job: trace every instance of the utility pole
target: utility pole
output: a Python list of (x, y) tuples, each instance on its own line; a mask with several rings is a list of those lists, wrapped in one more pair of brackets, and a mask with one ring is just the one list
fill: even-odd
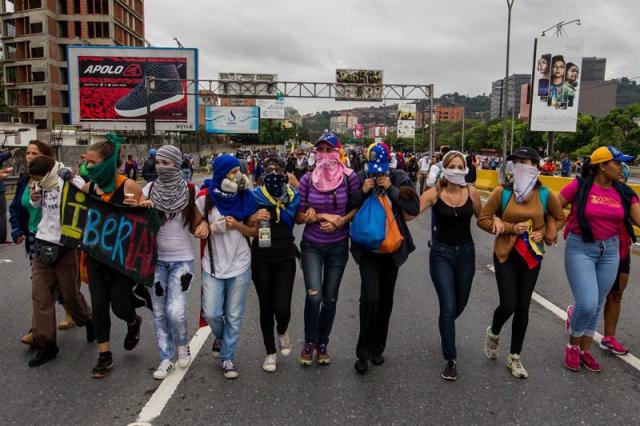
[(465, 115), (466, 111), (464, 107), (463, 106), (462, 123), (462, 128), (461, 147), (461, 152), (464, 153), (465, 132)]
[[(510, 35), (511, 23), (512, 7), (515, 0), (506, 0), (508, 8), (508, 19), (507, 36), (506, 59), (505, 77), (503, 83), (503, 91), (507, 90), (506, 96), (502, 97), (506, 100), (508, 96), (508, 81), (509, 73), (510, 51)], [(505, 161), (507, 156), (507, 133), (508, 115), (504, 113), (503, 120), (503, 137), (502, 156), (502, 160)], [(506, 108), (503, 108), (502, 112), (505, 113), (506, 112)], [(514, 83), (515, 86), (515, 80)]]
[(151, 147), (153, 136), (155, 132), (154, 125), (154, 121), (151, 113), (150, 102), (150, 94), (155, 88), (155, 77), (151, 76), (144, 76), (145, 84), (145, 91), (146, 113), (146, 129), (147, 149), (148, 151)]
[(435, 126), (433, 114), (434, 114), (434, 102), (433, 98), (434, 96), (433, 89), (433, 85), (431, 85), (430, 92), (430, 104), (429, 119), (430, 141), (430, 156), (435, 152)]

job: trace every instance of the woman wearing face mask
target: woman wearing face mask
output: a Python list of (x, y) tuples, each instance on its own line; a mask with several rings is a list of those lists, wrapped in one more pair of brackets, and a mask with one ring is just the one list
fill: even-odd
[[(31, 180), (38, 183), (29, 190), (32, 208), (41, 209), (42, 217), (38, 223), (35, 238), (35, 254), (32, 271), (33, 327), (33, 346), (38, 350), (29, 363), (30, 368), (39, 366), (55, 358), (58, 352), (56, 341), (55, 297), (56, 291), (61, 294), (74, 321), (80, 326), (86, 326), (87, 338), (89, 342), (94, 341), (94, 332), (91, 324), (92, 313), (79, 288), (79, 268), (77, 251), (60, 245), (61, 232), (60, 215), (60, 207), (64, 182), (58, 175), (58, 171), (65, 166), (50, 157), (41, 155), (34, 158), (28, 163), (28, 172)], [(72, 178), (71, 183), (80, 188), (85, 182), (77, 176)]]
[(446, 364), (440, 376), (445, 380), (457, 380), (457, 353), (455, 345), (455, 321), (465, 309), (471, 290), (472, 283), (475, 273), (475, 247), (471, 232), (471, 220), (474, 215), (478, 219), (482, 206), (480, 197), (476, 188), (465, 181), (469, 171), (463, 154), (457, 151), (450, 151), (443, 158), (442, 165), (443, 169), (437, 185), (422, 194), (420, 206), (422, 212), (431, 207), (437, 223), (430, 246), (429, 267), (431, 278), (437, 292), (440, 307), (439, 326), (443, 354)]
[(614, 283), (620, 262), (620, 234), (625, 233), (631, 240), (636, 241), (632, 225), (640, 226), (640, 206), (637, 194), (629, 187), (619, 181), (622, 171), (622, 162), (632, 161), (634, 157), (624, 154), (614, 147), (600, 147), (594, 151), (583, 167), (582, 178), (578, 178), (562, 189), (558, 198), (562, 206), (571, 205), (571, 211), (564, 234), (566, 240), (565, 251), (565, 270), (575, 301), (567, 311), (568, 323), (569, 341), (564, 350), (564, 366), (571, 371), (579, 371), (581, 365), (592, 372), (602, 372), (601, 364), (593, 357), (590, 350), (600, 311), (607, 295)]
[(213, 161), (213, 177), (206, 181), (196, 200), (196, 216), (195, 223), (199, 224), (194, 235), (199, 238), (207, 240), (203, 243), (202, 270), (202, 309), (204, 317), (212, 329), (214, 340), (211, 351), (214, 359), (219, 359), (225, 379), (235, 379), (239, 375), (234, 361), (244, 315), (247, 293), (251, 280), (251, 253), (248, 238), (256, 233), (252, 221), (250, 227), (246, 224), (257, 209), (256, 204), (249, 188), (249, 178), (240, 172), (240, 161), (232, 155), (221, 155)]
[(260, 247), (259, 238), (254, 238), (252, 244), (251, 263), (252, 275), (258, 296), (260, 309), (260, 324), (267, 356), (262, 367), (265, 372), (274, 372), (277, 367), (276, 343), (274, 337), (274, 317), (278, 339), (278, 348), (281, 355), (288, 356), (291, 351), (291, 342), (287, 331), (291, 314), (290, 310), (293, 286), (296, 271), (294, 238), (293, 231), (295, 215), (300, 199), (294, 188), (289, 184), (284, 162), (274, 157), (264, 159), (263, 184), (253, 191), (254, 198), (259, 209), (254, 217), (258, 221), (269, 221), (270, 229), (270, 247)]
[(354, 242), (351, 247), (351, 253), (358, 264), (361, 278), (361, 292), (359, 304), (360, 330), (356, 350), (357, 360), (354, 367), (359, 374), (366, 374), (369, 362), (377, 366), (385, 361), (383, 354), (386, 344), (390, 317), (392, 312), (395, 286), (400, 266), (407, 260), (409, 255), (415, 248), (411, 234), (404, 220), (403, 215), (416, 216), (419, 212), (419, 198), (415, 190), (415, 185), (404, 171), (399, 169), (389, 170), (389, 148), (384, 142), (370, 146), (369, 150), (368, 173), (360, 172), (358, 177), (363, 183), (361, 191), (361, 199), (371, 196), (383, 196), (390, 205), (402, 238), (402, 243), (394, 252), (368, 251)]
[(359, 205), (360, 183), (358, 176), (340, 162), (339, 141), (334, 133), (326, 133), (321, 136), (316, 144), (316, 165), (313, 171), (303, 175), (299, 185), (300, 203), (296, 216), (296, 223), (306, 223), (301, 244), (302, 263), (306, 292), (304, 316), (305, 328), (305, 338), (299, 359), (300, 363), (305, 366), (312, 365), (315, 352), (317, 362), (322, 365), (328, 365), (331, 361), (327, 348), (329, 337), (335, 316), (340, 283), (348, 258), (349, 223), (356, 211), (351, 206)]
[(186, 368), (190, 362), (190, 354), (188, 343), (186, 308), (187, 297), (194, 271), (194, 255), (191, 231), (195, 220), (195, 187), (184, 180), (181, 170), (182, 154), (176, 146), (166, 145), (158, 149), (155, 162), (157, 179), (143, 187), (144, 200), (139, 205), (158, 209), (161, 225), (157, 235), (158, 257), (155, 269), (154, 288), (150, 291), (151, 295), (157, 343), (160, 354), (161, 363), (153, 375), (154, 379), (163, 380), (174, 370), (174, 361), (177, 356), (177, 365), (181, 368)]
[[(37, 232), (37, 228), (42, 216), (42, 212), (40, 208), (35, 208), (31, 205), (30, 196), (31, 191), (35, 188), (36, 182), (30, 178), (29, 174), (26, 172), (21, 174), (16, 186), (15, 195), (9, 209), (10, 213), (11, 235), (14, 243), (19, 244), (24, 242), (26, 254), (31, 266), (35, 255), (35, 237)], [(53, 153), (47, 144), (38, 140), (32, 140), (28, 145), (25, 159), (27, 164), (36, 157), (42, 155), (53, 158)], [(33, 343), (33, 336), (31, 330), (21, 338), (21, 342), (30, 345)], [(74, 324), (69, 312), (64, 323), (70, 324)], [(62, 322), (57, 328), (61, 329)]]
[[(538, 181), (540, 156), (534, 148), (523, 147), (516, 150), (506, 159), (513, 162), (513, 182), (509, 185), (500, 185), (491, 194), (478, 219), (478, 226), (488, 232), (496, 234), (494, 250), (494, 265), (500, 303), (494, 312), (492, 324), (486, 330), (484, 352), (489, 359), (493, 360), (497, 358), (500, 332), (507, 320), (513, 315), (512, 331), (510, 352), (507, 358), (507, 366), (515, 377), (528, 378), (528, 372), (524, 367), (520, 356), (528, 323), (529, 306), (541, 266), (543, 250), (542, 245), (543, 240), (549, 245), (555, 241), (555, 235), (564, 222), (565, 218), (557, 198)], [(503, 226), (495, 225), (495, 216), (502, 218)]]
[[(95, 367), (91, 370), (91, 378), (98, 379), (105, 377), (113, 366), (110, 342), (111, 319), (109, 310), (112, 309), (115, 315), (127, 323), (127, 333), (124, 340), (124, 349), (128, 351), (133, 350), (139, 342), (142, 319), (135, 311), (133, 290), (136, 285), (134, 280), (106, 264), (100, 262), (89, 255), (87, 261), (90, 294), (93, 311), (93, 325), (95, 329), (99, 357)], [(116, 173), (121, 165), (120, 150), (121, 139), (115, 135), (109, 134), (107, 140), (91, 145), (85, 155), (89, 182), (83, 187), (83, 191), (100, 198), (106, 202), (133, 207), (137, 206), (142, 193), (136, 182)]]

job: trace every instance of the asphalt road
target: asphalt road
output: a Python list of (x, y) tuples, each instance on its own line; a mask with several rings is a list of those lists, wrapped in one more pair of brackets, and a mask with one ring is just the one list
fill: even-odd
[[(336, 319), (329, 347), (333, 362), (330, 366), (303, 368), (296, 363), (303, 329), (304, 286), (300, 269), (296, 277), (290, 331), (295, 346), (289, 358), (279, 358), (278, 372), (266, 373), (260, 369), (265, 355), (259, 330), (257, 296), (251, 287), (237, 361), (241, 376), (235, 381), (225, 381), (216, 362), (209, 356), (210, 336), (160, 416), (153, 421), (154, 425), (211, 424), (561, 424), (565, 423), (608, 424), (640, 424), (640, 372), (618, 358), (594, 349), (605, 370), (602, 374), (568, 372), (562, 365), (562, 350), (566, 340), (562, 320), (538, 304), (532, 303), (529, 327), (522, 356), (531, 377), (525, 381), (512, 377), (505, 364), (510, 334), (509, 322), (501, 335), (503, 344), (498, 361), (488, 361), (482, 351), (483, 334), (498, 300), (493, 273), (486, 266), (491, 264), (493, 237), (474, 227), (477, 269), (469, 305), (457, 322), (458, 382), (443, 382), (438, 375), (444, 365), (437, 328), (438, 304), (428, 273), (427, 231), (429, 214), (423, 216), (409, 226), (419, 247), (400, 270), (385, 362), (381, 367), (371, 367), (367, 376), (358, 376), (353, 368), (358, 327), (359, 274), (356, 264), (350, 259), (341, 287)], [(4, 368), (0, 380), (0, 424), (31, 424), (126, 425), (134, 421), (160, 383), (151, 377), (159, 361), (150, 311), (140, 310), (144, 318), (141, 342), (132, 353), (121, 349), (126, 327), (113, 316), (112, 337), (115, 366), (106, 380), (91, 380), (88, 375), (97, 358), (95, 345), (86, 343), (83, 329), (76, 328), (58, 333), (59, 356), (56, 360), (34, 370), (26, 365), (32, 353), (18, 340), (31, 323), (30, 282), (28, 265), (22, 246), (0, 246), (0, 273), (3, 299), (0, 356)], [(548, 250), (536, 291), (557, 306), (564, 307), (572, 301), (563, 266), (563, 243)], [(638, 284), (639, 257), (632, 256), (632, 279), (625, 296), (618, 337), (640, 355), (640, 291)], [(189, 321), (194, 333), (199, 311), (199, 273), (189, 296)]]

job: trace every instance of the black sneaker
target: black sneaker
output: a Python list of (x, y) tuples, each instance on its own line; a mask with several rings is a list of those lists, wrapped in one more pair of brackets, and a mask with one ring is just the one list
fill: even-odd
[(185, 96), (183, 87), (177, 67), (173, 64), (150, 63), (146, 65), (143, 78), (127, 95), (123, 97), (115, 104), (114, 109), (120, 116), (129, 118), (145, 116), (147, 112), (147, 108), (145, 84), (145, 76), (156, 77), (155, 85), (155, 89), (149, 93), (149, 97), (150, 111), (154, 111), (165, 106), (181, 101)]
[(91, 376), (92, 378), (97, 379), (104, 378), (109, 372), (109, 371), (113, 366), (113, 361), (111, 352), (107, 351), (107, 352), (100, 353), (96, 366), (92, 369)]
[(354, 367), (358, 374), (364, 374), (367, 372), (368, 368), (368, 361), (364, 359), (357, 359), (356, 363), (355, 363)]
[(36, 367), (44, 364), (56, 358), (57, 352), (46, 351), (42, 349), (38, 349), (34, 356), (30, 359), (28, 363), (29, 367)]
[(371, 361), (373, 365), (378, 366), (383, 364), (385, 360), (384, 356), (382, 354), (372, 355)]
[(142, 321), (142, 317), (136, 314), (136, 321), (131, 325), (127, 324), (128, 331), (125, 337), (124, 344), (124, 349), (128, 351), (133, 350), (137, 345), (140, 339), (140, 329)]
[(86, 330), (86, 336), (87, 342), (89, 342), (90, 343), (95, 341), (95, 334), (92, 322), (88, 322), (85, 326)]
[(448, 361), (446, 365), (441, 374), (441, 378), (448, 381), (455, 381), (457, 378), (457, 369), (456, 362), (454, 361)]

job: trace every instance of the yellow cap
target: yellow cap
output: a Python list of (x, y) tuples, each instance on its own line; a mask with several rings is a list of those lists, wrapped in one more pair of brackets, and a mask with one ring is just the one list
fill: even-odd
[(591, 164), (598, 164), (613, 160), (614, 156), (608, 147), (598, 147), (591, 155)]

